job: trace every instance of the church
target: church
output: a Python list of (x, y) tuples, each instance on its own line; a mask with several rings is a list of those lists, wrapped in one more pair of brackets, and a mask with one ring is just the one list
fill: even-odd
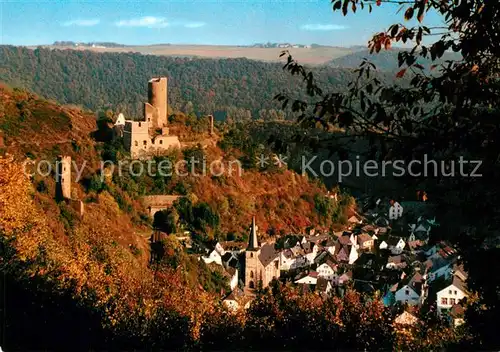
[(257, 227), (255, 223), (255, 217), (253, 217), (250, 230), (248, 247), (245, 252), (245, 264), (244, 268), (245, 272), (245, 293), (251, 293), (256, 289), (260, 287), (264, 288), (268, 286), (271, 281), (280, 277), (280, 267), (279, 252), (276, 251), (273, 243), (266, 243), (260, 247), (257, 235)]

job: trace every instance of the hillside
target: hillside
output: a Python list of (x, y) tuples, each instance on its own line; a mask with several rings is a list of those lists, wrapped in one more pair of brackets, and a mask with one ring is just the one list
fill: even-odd
[[(264, 240), (266, 231), (270, 231), (270, 236), (279, 236), (282, 231), (302, 231), (313, 222), (329, 227), (347, 216), (324, 197), (325, 188), (288, 170), (244, 171), (241, 176), (216, 178), (209, 176), (152, 178), (146, 175), (117, 177), (100, 179), (98, 171), (101, 155), (115, 151), (114, 156), (122, 155), (122, 148), (111, 142), (97, 142), (92, 137), (98, 129), (94, 114), (72, 107), (62, 106), (21, 90), (12, 90), (2, 85), (0, 89), (0, 122), (3, 138), (0, 154), (0, 237), (2, 245), (2, 270), (7, 270), (5, 284), (9, 289), (8, 331), (16, 331), (16, 337), (9, 333), (10, 346), (21, 349), (40, 346), (65, 348), (80, 338), (86, 347), (95, 346), (154, 346), (164, 340), (183, 344), (197, 337), (200, 317), (217, 306), (218, 294), (224, 289), (218, 272), (208, 268), (195, 256), (185, 254), (175, 237), (169, 236), (165, 242), (168, 259), (160, 271), (150, 266), (150, 248), (147, 239), (151, 233), (151, 222), (145, 215), (140, 196), (163, 189), (187, 195), (188, 201), (175, 205), (174, 210), (180, 217), (175, 225), (191, 230), (200, 240), (209, 240), (215, 236), (224, 239), (245, 241), (251, 217), (255, 214)], [(87, 162), (81, 181), (72, 181), (72, 197), (84, 200), (85, 211), (83, 218), (64, 202), (56, 202), (54, 172), (44, 176), (34, 172), (30, 178), (25, 172), (25, 159), (35, 163), (46, 160), (53, 165), (58, 154), (70, 155), (79, 167)], [(207, 148), (195, 147), (165, 156), (172, 158), (202, 153), (210, 160), (223, 156), (224, 152), (215, 145)], [(144, 341), (145, 336), (153, 336), (159, 323), (162, 328), (163, 340)], [(83, 329), (77, 329), (67, 322), (76, 315)], [(59, 340), (52, 334), (57, 331), (66, 337)], [(346, 197), (346, 210), (351, 204), (350, 198)], [(186, 212), (194, 214), (194, 218), (185, 218)], [(45, 328), (34, 328), (41, 323)]]
[[(283, 71), (281, 64), (260, 62), (246, 59), (229, 59), (225, 60), (177, 58), (129, 53), (98, 53), (87, 51), (41, 49), (32, 50), (25, 48), (9, 46), (0, 46), (0, 79), (13, 87), (28, 89), (47, 98), (54, 99), (65, 104), (76, 104), (95, 111), (109, 107), (116, 111), (123, 111), (127, 117), (137, 117), (142, 115), (142, 102), (147, 100), (147, 81), (153, 76), (169, 76), (169, 101), (172, 111), (196, 112), (202, 114), (211, 114), (219, 110), (225, 111), (234, 119), (242, 119), (270, 115), (269, 110), (279, 110), (282, 106), (272, 98), (282, 91), (299, 98), (307, 99), (301, 80)], [(351, 72), (340, 69), (322, 67), (314, 70), (321, 84), (327, 89), (343, 89), (352, 76)]]
[[(157, 177), (129, 175), (100, 178), (94, 167), (103, 155), (112, 156), (114, 161), (126, 159), (126, 154), (116, 141), (97, 141), (92, 138), (104, 124), (96, 121), (93, 114), (45, 100), (33, 94), (0, 86), (0, 119), (4, 140), (0, 155), (0, 266), (2, 270), (4, 333), (3, 347), (9, 350), (74, 350), (76, 342), (78, 349), (138, 350), (235, 349), (291, 348), (297, 344), (319, 348), (326, 345), (341, 349), (365, 349), (376, 345), (378, 349), (407, 348), (407, 341), (396, 339), (391, 325), (392, 315), (378, 300), (366, 299), (360, 294), (350, 290), (343, 296), (324, 299), (313, 293), (302, 292), (289, 286), (276, 287), (259, 295), (248, 311), (232, 315), (220, 305), (220, 294), (227, 292), (220, 273), (199, 260), (199, 254), (188, 254), (174, 235), (168, 235), (162, 242), (163, 253), (155, 250), (155, 259), (150, 261), (150, 247), (146, 240), (151, 231), (151, 221), (144, 215), (139, 196), (150, 192), (173, 191), (186, 195), (169, 212), (169, 226), (192, 231), (193, 240), (199, 242), (213, 239), (245, 240), (252, 214), (256, 216), (264, 240), (266, 236), (277, 238), (283, 233), (302, 231), (312, 223), (318, 227), (331, 228), (344, 221), (354, 205), (351, 197), (341, 194), (338, 204), (326, 196), (324, 186), (288, 170), (272, 166), (257, 171), (251, 159), (245, 161), (246, 168), (241, 176)], [(73, 181), (74, 197), (85, 200), (85, 212), (82, 217), (64, 202), (55, 202), (53, 175), (28, 177), (24, 169), (26, 157), (35, 162), (45, 159), (52, 163), (58, 153), (68, 154), (80, 162), (89, 160), (88, 173), (81, 182)], [(162, 156), (174, 160), (204, 155), (209, 161), (220, 158), (225, 162), (244, 155), (237, 147), (197, 146)], [(416, 336), (436, 327), (425, 324), (415, 329)], [(442, 338), (433, 336), (428, 344), (441, 343)], [(444, 329), (448, 343), (455, 336)]]

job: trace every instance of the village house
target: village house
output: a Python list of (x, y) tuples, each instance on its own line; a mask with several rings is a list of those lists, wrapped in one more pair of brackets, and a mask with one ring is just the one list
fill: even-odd
[(390, 220), (396, 220), (402, 217), (403, 212), (403, 208), (398, 202), (394, 201), (391, 200), (390, 204), (391, 204), (388, 215)]
[(353, 275), (352, 271), (347, 271), (349, 272), (344, 273), (337, 278), (337, 280), (334, 280), (335, 284), (339, 286), (341, 286), (352, 280), (353, 276)]
[(429, 239), (431, 228), (431, 226), (426, 222), (428, 221), (421, 221), (420, 223), (408, 225), (410, 226), (410, 235), (408, 239), (408, 241), (412, 241), (419, 240), (425, 243), (427, 243)]
[(380, 244), (379, 248), (382, 249), (388, 249), (392, 252), (390, 253), (397, 255), (397, 254), (401, 254), (406, 245), (406, 242), (400, 237), (390, 236), (385, 240), (383, 240)]
[(398, 288), (395, 293), (395, 301), (398, 302), (405, 303), (412, 306), (415, 305), (421, 305), (425, 299), (426, 295), (423, 276), (419, 273), (417, 271), (413, 276), (409, 277), (409, 276), (398, 284)]
[(386, 265), (386, 268), (389, 269), (393, 270), (400, 269), (404, 269), (407, 265), (406, 261), (405, 260), (402, 255), (399, 255), (395, 256), (390, 256)]
[(448, 279), (452, 274), (454, 263), (457, 259), (455, 257), (451, 257), (443, 258), (439, 253), (439, 252), (429, 258), (424, 264), (426, 268), (426, 276), (428, 283), (432, 282), (437, 279), (442, 277)]
[(452, 307), (457, 304), (468, 295), (466, 285), (464, 281), (462, 281), (458, 275), (454, 275), (450, 277), (450, 278), (436, 284), (437, 298), (437, 310), (438, 314), (444, 314), (445, 312), (449, 312)]
[(318, 273), (314, 271), (310, 271), (307, 275), (301, 277), (296, 280), (295, 281), (296, 284), (300, 284), (315, 285), (317, 284), (318, 277)]
[(210, 250), (209, 248), (209, 253), (208, 257), (202, 257), (202, 259), (206, 264), (215, 263), (222, 266), (222, 257), (225, 253), (225, 251), (221, 244), (218, 241)]
[(330, 261), (326, 261), (326, 262), (317, 267), (316, 271), (317, 271), (319, 277), (326, 279), (331, 281), (332, 280), (336, 277), (337, 265), (334, 263)]
[(332, 283), (331, 281), (321, 277), (318, 277), (316, 285), (316, 292), (320, 293), (321, 294), (328, 295), (331, 291), (333, 287), (332, 288)]
[(228, 296), (223, 299), (223, 304), (229, 311), (234, 312), (240, 309), (241, 308), (248, 309), (250, 305), (251, 301), (251, 299), (247, 296), (245, 294), (240, 288), (236, 287)]
[(359, 247), (359, 249), (366, 250), (372, 250), (374, 245), (374, 241), (372, 237), (369, 235), (365, 233), (363, 233), (357, 236), (357, 240)]

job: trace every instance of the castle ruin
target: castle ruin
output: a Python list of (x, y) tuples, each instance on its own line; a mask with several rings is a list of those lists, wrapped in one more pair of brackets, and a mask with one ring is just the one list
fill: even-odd
[(146, 158), (159, 151), (166, 150), (170, 148), (180, 148), (180, 142), (177, 136), (169, 135), (168, 122), (168, 82), (167, 77), (152, 78), (148, 83), (148, 102), (144, 103), (143, 119), (139, 121), (126, 120), (123, 134), (125, 147), (129, 150), (133, 159)]
[(84, 214), (84, 205), (83, 201), (76, 199), (72, 199), (71, 188), (71, 171), (72, 163), (71, 156), (64, 156), (60, 155), (57, 159), (56, 166), (56, 200), (59, 202), (65, 202), (76, 211), (81, 218)]
[(71, 199), (71, 156), (59, 156), (56, 163), (57, 167), (56, 172), (56, 199), (60, 201), (67, 199)]

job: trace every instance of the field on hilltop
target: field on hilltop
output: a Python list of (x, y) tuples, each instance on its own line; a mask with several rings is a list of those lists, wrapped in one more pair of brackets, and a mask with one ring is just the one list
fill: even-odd
[(265, 48), (234, 46), (210, 45), (146, 45), (142, 46), (108, 47), (91, 47), (47, 46), (49, 48), (80, 50), (89, 50), (95, 52), (132, 53), (139, 53), (148, 55), (186, 57), (211, 58), (245, 58), (255, 60), (270, 62), (284, 61), (278, 57), (283, 50), (289, 50), (294, 57), (304, 64), (317, 65), (328, 63), (331, 60), (354, 52), (355, 49), (339, 47), (321, 46), (309, 48)]

